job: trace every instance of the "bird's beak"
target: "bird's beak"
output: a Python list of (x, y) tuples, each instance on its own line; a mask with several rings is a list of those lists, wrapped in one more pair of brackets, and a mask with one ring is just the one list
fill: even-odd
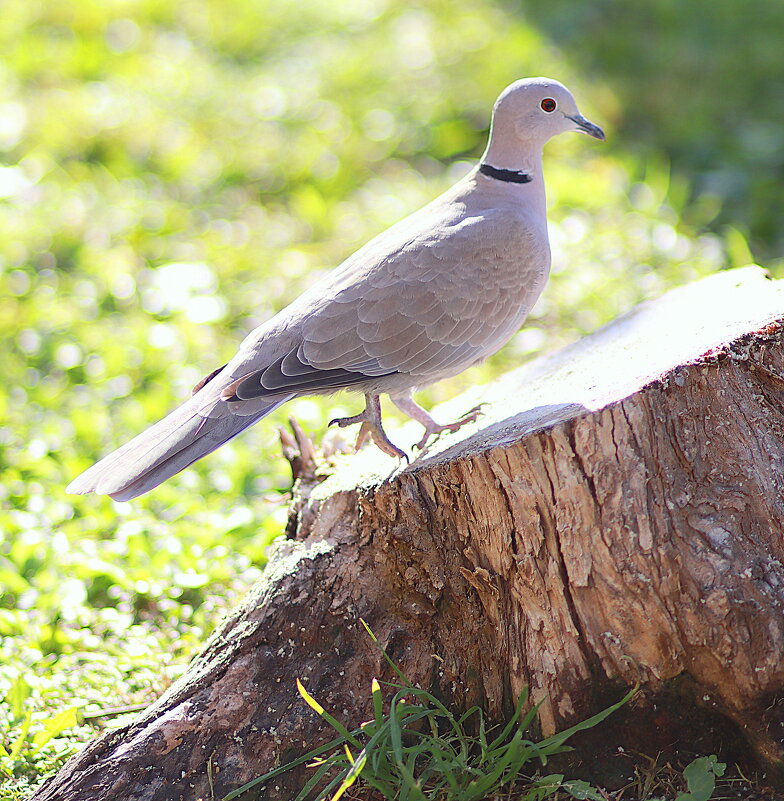
[(591, 122), (581, 115), (578, 114), (574, 116), (567, 116), (567, 118), (574, 122), (579, 130), (599, 140), (605, 140), (605, 133), (600, 127)]

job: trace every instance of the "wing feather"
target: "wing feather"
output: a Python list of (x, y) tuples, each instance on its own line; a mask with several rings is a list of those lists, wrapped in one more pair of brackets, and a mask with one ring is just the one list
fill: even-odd
[[(493, 353), (514, 333), (544, 284), (547, 260), (542, 254), (530, 254), (530, 233), (509, 212), (497, 219), (495, 210), (469, 217), (463, 212), (451, 221), (430, 222), (414, 235), (409, 231), (397, 247), (364, 248), (341, 267), (338, 277), (309, 293), (307, 305), (298, 310), (297, 325), (286, 328), (289, 341), (286, 352), (279, 351), (271, 358), (244, 361), (232, 374), (236, 377), (222, 396), (231, 403), (274, 395), (317, 393), (370, 383), (377, 378), (399, 374), (411, 375), (412, 384), (422, 384), (461, 370)], [(379, 255), (364, 265), (360, 259)]]

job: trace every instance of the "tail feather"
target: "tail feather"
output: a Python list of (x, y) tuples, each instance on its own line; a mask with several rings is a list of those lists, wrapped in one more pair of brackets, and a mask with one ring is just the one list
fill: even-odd
[(127, 443), (101, 460), (79, 476), (66, 488), (69, 493), (80, 494), (95, 492), (109, 495), (118, 500), (128, 500), (145, 493), (234, 437), (288, 400), (290, 396), (273, 398), (255, 408), (253, 414), (241, 416), (229, 413), (218, 416), (205, 416), (203, 399), (193, 398)]
[[(165, 460), (157, 462), (153, 467), (128, 483), (124, 481), (116, 490), (112, 488), (98, 490), (108, 494), (115, 500), (126, 501), (144, 494), (239, 434), (259, 420), (264, 414), (254, 416), (230, 417), (219, 420), (205, 433), (202, 429), (202, 435)], [(204, 427), (207, 428), (212, 423), (209, 419)]]

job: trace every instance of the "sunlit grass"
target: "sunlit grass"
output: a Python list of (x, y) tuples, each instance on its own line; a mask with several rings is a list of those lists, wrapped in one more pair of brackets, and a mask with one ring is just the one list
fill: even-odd
[[(23, 680), (32, 723), (73, 706), (83, 715), (145, 702), (160, 694), (260, 572), (268, 542), (282, 531), (290, 475), (276, 442), (276, 428), (293, 412), (317, 440), (331, 416), (360, 410), (352, 396), (298, 401), (139, 501), (120, 505), (106, 498), (66, 496), (63, 488), (77, 473), (178, 404), (200, 377), (231, 356), (239, 340), (368, 239), (447, 188), (481, 152), (492, 103), (501, 88), (522, 75), (551, 74), (572, 87), (584, 111), (609, 129), (608, 144), (564, 136), (547, 148), (546, 161), (554, 261), (552, 281), (524, 331), (485, 365), (422, 393), (433, 404), (593, 329), (642, 299), (750, 257), (741, 228), (710, 230), (722, 203), (714, 192), (696, 196), (682, 169), (673, 172), (655, 141), (636, 147), (615, 132), (626, 113), (610, 81), (593, 77), (524, 16), (485, 0), (424, 2), (236, 2), (228, 15), (219, 0), (49, 3), (8, 0), (0, 18), (0, 328), (4, 355), (0, 408), (0, 695), (0, 738), (22, 724), (7, 694)], [(109, 719), (88, 717), (62, 748), (85, 739)], [(47, 770), (36, 761), (9, 780), (17, 789)]]

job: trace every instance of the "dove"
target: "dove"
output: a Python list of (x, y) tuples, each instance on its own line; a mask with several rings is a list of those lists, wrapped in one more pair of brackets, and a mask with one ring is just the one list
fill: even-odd
[(142, 495), (205, 456), (293, 398), (351, 390), (364, 394), (365, 408), (361, 413), (329, 422), (342, 427), (359, 424), (358, 446), (369, 437), (384, 453), (408, 460), (406, 453), (390, 441), (382, 425), (380, 395), (387, 394), (394, 405), (423, 426), (422, 449), (432, 436), (455, 430), (476, 418), (476, 410), (453, 423), (439, 424), (412, 397), (412, 391), (461, 372), (494, 354), (517, 332), (546, 284), (550, 265), (542, 158), (543, 145), (555, 135), (576, 130), (603, 141), (605, 133), (581, 114), (570, 91), (558, 81), (542, 77), (517, 80), (502, 92), (493, 107), (488, 144), (480, 161), (468, 174), (435, 200), (378, 235), (286, 307), (247, 336), (232, 359), (202, 379), (184, 404), (78, 476), (66, 489), (72, 494), (101, 493), (123, 502)]

